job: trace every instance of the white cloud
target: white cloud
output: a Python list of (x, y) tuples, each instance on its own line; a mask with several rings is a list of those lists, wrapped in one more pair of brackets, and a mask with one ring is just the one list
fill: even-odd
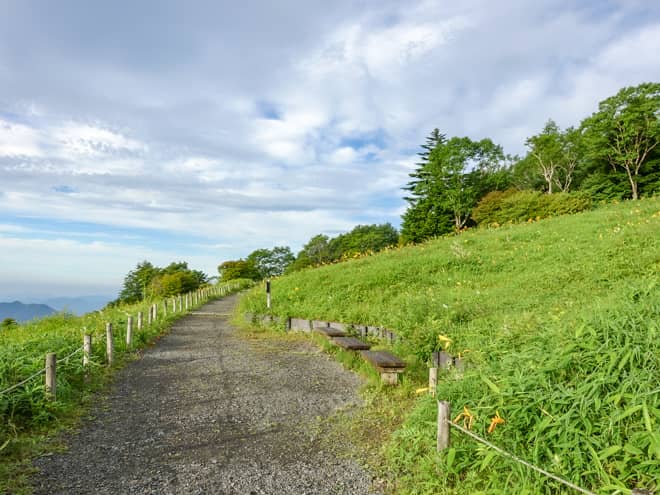
[[(75, 25), (105, 29), (94, 16), (61, 6), (62, 15), (35, 31), (34, 15), (42, 15), (27, 2), (23, 18), (16, 13), (0, 18), (0, 109), (0, 210), (10, 218), (32, 217), (95, 224), (97, 231), (108, 225), (128, 236), (137, 228), (145, 238), (158, 239), (163, 231), (182, 239), (193, 238), (189, 258), (206, 249), (217, 249), (210, 269), (223, 259), (247, 255), (252, 249), (280, 243), (298, 247), (316, 233), (348, 230), (358, 222), (397, 222), (402, 206), (402, 189), (417, 158), (414, 153), (434, 126), (446, 134), (493, 138), (509, 152), (524, 152), (524, 140), (552, 116), (561, 126), (576, 125), (602, 100), (623, 86), (660, 78), (660, 8), (651, 2), (569, 5), (558, 0), (488, 2), (481, 0), (448, 3), (433, 1), (358, 3), (337, 1), (330, 10), (326, 4), (281, 2), (276, 6), (282, 22), (274, 22), (269, 7), (250, 14), (249, 25), (239, 10), (210, 2), (186, 8), (188, 23), (180, 23), (180, 8), (163, 9), (148, 27), (128, 17), (126, 35), (119, 43), (108, 44), (104, 35), (73, 41), (61, 33)], [(92, 272), (96, 258), (104, 264), (109, 252), (83, 243), (71, 247), (71, 260), (66, 262), (64, 245), (54, 251), (53, 259), (70, 269), (78, 256), (78, 273)], [(160, 250), (135, 249), (117, 240), (122, 265), (107, 264), (122, 274), (141, 256), (161, 256)], [(29, 244), (32, 255), (49, 259), (47, 242)], [(27, 57), (13, 41), (18, 31), (24, 40)], [(108, 10), (119, 12), (127, 5), (120, 0)], [(0, 231), (17, 236), (25, 233), (3, 226)], [(30, 266), (15, 262), (2, 252), (12, 266)], [(17, 248), (10, 255), (23, 261)]]
[(27, 125), (15, 123), (0, 119), (0, 156), (19, 157), (41, 157), (43, 154), (39, 140), (40, 136), (38, 131)]
[(47, 131), (49, 135), (60, 149), (59, 153), (63, 156), (76, 155), (84, 157), (100, 157), (114, 154), (118, 152), (138, 152), (147, 151), (147, 147), (143, 144), (116, 132), (96, 126), (72, 122), (68, 122)]

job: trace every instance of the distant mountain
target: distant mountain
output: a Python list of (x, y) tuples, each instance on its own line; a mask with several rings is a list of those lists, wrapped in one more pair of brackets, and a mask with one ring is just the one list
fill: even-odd
[(43, 302), (59, 311), (64, 311), (80, 315), (101, 309), (109, 302), (112, 300), (113, 297), (97, 295), (92, 296), (70, 297), (65, 297), (49, 298)]
[(24, 304), (18, 301), (15, 301), (11, 303), (0, 303), (0, 322), (6, 318), (12, 318), (19, 322), (23, 322), (53, 314), (57, 312), (56, 310), (49, 306), (44, 304)]

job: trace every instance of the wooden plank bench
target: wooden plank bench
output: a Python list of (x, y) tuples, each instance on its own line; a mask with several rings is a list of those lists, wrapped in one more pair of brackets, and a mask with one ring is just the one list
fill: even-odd
[(365, 350), (360, 352), (364, 359), (374, 366), (379, 373), (383, 382), (389, 384), (396, 385), (398, 381), (398, 375), (403, 372), (406, 366), (406, 363), (396, 356), (386, 351), (375, 351)]
[(342, 330), (326, 326), (320, 327), (316, 326), (313, 330), (314, 332), (319, 333), (328, 337), (344, 337), (347, 333)]
[(354, 337), (346, 337), (340, 336), (338, 337), (333, 337), (332, 342), (338, 346), (348, 350), (366, 350), (370, 349), (371, 345), (360, 340)]

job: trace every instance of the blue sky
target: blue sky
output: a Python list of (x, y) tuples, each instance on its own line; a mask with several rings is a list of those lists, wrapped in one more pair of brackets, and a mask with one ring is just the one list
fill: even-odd
[(314, 234), (346, 232), (359, 223), (398, 223), (404, 208), (402, 189), (416, 160), (415, 152), (435, 126), (449, 136), (491, 137), (509, 153), (524, 153), (524, 139), (537, 132), (551, 116), (562, 126), (574, 125), (595, 110), (598, 102), (624, 86), (660, 79), (660, 3), (634, 0), (607, 1), (522, 0), (446, 2), (442, 1), (343, 1), (269, 2), (173, 1), (111, 2), (10, 0), (0, 3), (0, 300), (61, 295), (116, 294), (126, 273), (145, 258), (161, 266), (178, 259), (214, 275), (219, 262), (245, 256), (256, 248), (289, 245), (296, 251)]

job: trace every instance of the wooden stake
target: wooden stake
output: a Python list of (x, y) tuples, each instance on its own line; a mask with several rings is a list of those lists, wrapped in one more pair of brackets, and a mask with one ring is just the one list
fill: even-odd
[(127, 319), (126, 343), (126, 344), (129, 348), (132, 344), (133, 324), (133, 320), (132, 316), (129, 315)]
[(437, 431), (437, 451), (439, 452), (450, 447), (450, 428), (449, 421), (451, 421), (450, 414), (450, 403), (447, 401), (438, 401)]
[(107, 362), (110, 367), (113, 363), (113, 352), (114, 348), (113, 339), (113, 330), (112, 323), (106, 323), (106, 348)]
[(429, 391), (432, 396), (435, 397), (436, 393), (437, 384), (438, 368), (436, 367), (431, 367), (433, 368), (429, 368)]
[(46, 372), (45, 379), (45, 387), (48, 398), (52, 400), (56, 400), (56, 353), (49, 353), (46, 355), (45, 368)]
[(148, 314), (147, 321), (149, 326), (152, 324), (153, 320), (153, 305), (151, 305), (148, 310)]
[(156, 321), (158, 316), (158, 306), (155, 302), (153, 305), (153, 320)]
[(267, 309), (271, 309), (271, 282), (269, 278), (266, 282), (267, 305)]
[(139, 311), (137, 317), (137, 328), (138, 332), (142, 330), (143, 324), (143, 315), (142, 311)]
[(83, 340), (83, 366), (87, 367), (90, 362), (91, 353), (92, 349), (92, 336), (88, 334), (85, 334)]

